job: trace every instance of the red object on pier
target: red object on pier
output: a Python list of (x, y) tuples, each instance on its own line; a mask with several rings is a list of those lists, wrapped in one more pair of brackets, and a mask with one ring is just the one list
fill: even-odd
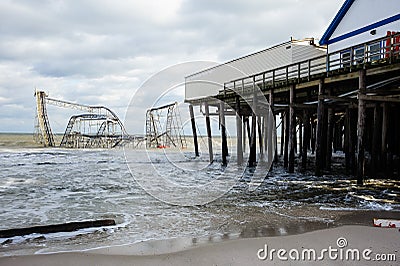
[(386, 48), (385, 58), (390, 58), (392, 55), (399, 56), (400, 46), (400, 35), (396, 36), (393, 35), (398, 34), (398, 32), (392, 31), (387, 31), (387, 37), (385, 46)]
[(391, 35), (391, 31), (387, 31), (387, 35), (385, 35), (389, 38), (386, 39), (386, 45), (385, 43), (386, 51), (385, 56), (386, 58), (390, 58), (391, 50), (391, 46), (392, 40)]

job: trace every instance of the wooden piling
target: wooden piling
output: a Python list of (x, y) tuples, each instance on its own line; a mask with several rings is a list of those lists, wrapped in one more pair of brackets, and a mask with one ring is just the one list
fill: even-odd
[(289, 137), (290, 133), (289, 128), (290, 121), (289, 116), (289, 111), (288, 109), (285, 113), (285, 132), (284, 149), (284, 168), (288, 168), (288, 160), (289, 156), (288, 152), (289, 142)]
[(268, 160), (274, 161), (274, 158), (277, 159), (277, 148), (275, 144), (275, 149), (274, 146), (274, 140), (276, 144), (276, 139), (273, 139), (276, 138), (276, 134), (274, 135), (276, 124), (275, 125), (275, 120), (273, 114), (273, 110), (271, 109), (270, 108), (267, 116), (268, 124), (267, 128), (266, 126), (267, 141), (268, 145), (267, 152)]
[(257, 116), (257, 125), (258, 131), (259, 149), (260, 155), (262, 156), (264, 155), (263, 142), (264, 142), (263, 140), (264, 136), (263, 131), (264, 131), (263, 127), (262, 116), (258, 115)]
[[(272, 87), (270, 93), (269, 98), (270, 110), (271, 114), (269, 117), (269, 119), (273, 119), (273, 121), (271, 121), (270, 126), (272, 128), (268, 129), (273, 132), (275, 132), (275, 140), (271, 140), (270, 144), (271, 143), (274, 141), (275, 141), (274, 159), (275, 163), (278, 163), (278, 144), (276, 130), (277, 125), (276, 122), (276, 118), (274, 110), (274, 103), (275, 101), (274, 90)], [(272, 134), (271, 139), (273, 136)]]
[(246, 135), (247, 129), (247, 125), (246, 120), (247, 122), (247, 118), (244, 114), (242, 117), (243, 125), (242, 129), (243, 135), (242, 146), (243, 144), (243, 151), (245, 154), (246, 150), (246, 145), (247, 139)]
[(208, 102), (205, 102), (205, 110), (206, 122), (206, 126), (208, 141), (209, 158), (209, 162), (212, 163), (213, 163), (213, 145), (212, 140), (211, 127), (209, 111), (209, 106)]
[(376, 103), (374, 109), (374, 119), (373, 134), (372, 141), (371, 162), (371, 175), (375, 177), (377, 176), (378, 171), (381, 167), (380, 166), (380, 153), (381, 147), (380, 149), (381, 141), (382, 119), (382, 115), (380, 105), (379, 103)]
[(389, 105), (390, 108), (388, 114), (389, 115), (388, 119), (390, 127), (389, 128), (387, 141), (388, 139), (387, 148), (387, 157), (386, 176), (388, 177), (392, 177), (394, 173), (395, 163), (394, 156), (396, 152), (396, 142), (398, 138), (398, 135), (396, 131), (397, 123), (392, 123), (393, 119), (393, 117), (398, 117), (397, 115), (397, 111), (395, 107)]
[(194, 114), (193, 105), (190, 104), (189, 106), (189, 110), (190, 114), (191, 122), (193, 137), (195, 153), (196, 158), (197, 157), (199, 156), (198, 141), (197, 136), (197, 132), (195, 120)]
[(252, 119), (250, 143), (249, 165), (251, 167), (256, 165), (257, 150), (256, 149), (256, 134), (257, 124), (257, 114), (256, 116), (257, 108), (257, 96), (256, 92), (253, 93), (252, 110)]
[(343, 123), (340, 121), (336, 122), (333, 128), (333, 152), (336, 153), (337, 151), (342, 150), (341, 143), (341, 139), (342, 135), (341, 128)]
[(238, 95), (236, 98), (236, 112), (237, 110), (236, 119), (237, 139), (237, 164), (241, 165), (243, 162), (243, 146), (242, 142), (243, 138), (242, 134), (243, 130), (242, 125), (242, 120), (240, 114), (240, 106), (241, 106), (240, 102), (240, 98)]
[(284, 154), (284, 148), (285, 132), (285, 117), (284, 112), (281, 112), (281, 130), (280, 147), (280, 156), (283, 156)]
[(323, 109), (323, 114), (322, 131), (322, 135), (321, 154), (321, 169), (326, 169), (327, 164), (326, 160), (327, 152), (327, 138), (328, 132), (327, 134), (328, 128), (328, 112), (326, 106), (324, 102)]
[(304, 128), (303, 141), (303, 146), (301, 151), (302, 153), (302, 169), (304, 172), (307, 168), (307, 153), (309, 140), (311, 131), (310, 128), (310, 122), (309, 115), (307, 110), (304, 110), (303, 119)]
[(384, 104), (383, 102), (382, 115), (382, 133), (381, 152), (381, 162), (382, 168), (386, 174), (388, 167), (387, 165), (388, 161), (388, 136), (389, 116), (389, 104), (385, 102)]
[(351, 154), (352, 156), (352, 167), (351, 172), (353, 175), (357, 175), (357, 166), (356, 162), (357, 158), (356, 155), (357, 149), (356, 144), (357, 146), (357, 129), (358, 113), (358, 109), (352, 109), (351, 116), (352, 114), (351, 123), (351, 131), (352, 147), (351, 145), (352, 150)]
[(358, 102), (358, 111), (357, 134), (357, 185), (363, 185), (363, 181), (365, 173), (365, 144), (365, 133), (366, 111), (366, 103), (363, 98), (366, 92), (366, 70), (364, 69), (359, 71), (359, 79)]
[(251, 133), (250, 122), (250, 118), (251, 117), (247, 116), (246, 121), (247, 134), (248, 138), (249, 150), (251, 146)]
[(333, 135), (334, 121), (334, 110), (333, 108), (329, 108), (328, 111), (328, 115), (327, 136), (326, 155), (326, 169), (330, 171), (331, 170), (332, 150)]
[(351, 128), (350, 119), (350, 108), (348, 107), (346, 107), (345, 120), (345, 127), (344, 144), (345, 160), (345, 164), (346, 170), (349, 174), (351, 165), (350, 164), (350, 153), (351, 137), (350, 132)]
[(294, 133), (295, 131), (294, 135), (295, 133), (294, 140), (294, 157), (297, 153), (298, 139), (298, 128), (296, 114), (294, 120), (295, 118), (294, 127), (295, 125)]
[(299, 157), (303, 156), (302, 155), (303, 139), (303, 123), (302, 118), (299, 118), (299, 127), (298, 125), (299, 129), (298, 131), (299, 133)]
[(225, 125), (225, 105), (223, 101), (221, 101), (220, 104), (220, 120), (222, 144), (222, 165), (225, 166), (227, 165), (228, 148), (227, 147), (226, 128)]
[(288, 172), (293, 174), (294, 170), (295, 157), (296, 133), (296, 120), (294, 107), (295, 95), (295, 85), (290, 86), (289, 109), (289, 159)]
[(316, 176), (321, 176), (322, 174), (322, 160), (325, 158), (322, 158), (323, 150), (322, 152), (323, 133), (322, 135), (323, 128), (324, 106), (324, 101), (323, 97), (324, 93), (324, 81), (321, 79), (319, 82), (318, 101), (317, 118), (316, 139), (316, 146), (315, 167), (315, 172)]
[(267, 152), (269, 143), (268, 142), (268, 134), (269, 124), (269, 120), (268, 113), (269, 115), (269, 110), (266, 110), (266, 112), (263, 117), (263, 128), (262, 132), (263, 136), (264, 150), (267, 154), (268, 156), (268, 153)]
[(316, 123), (313, 116), (311, 116), (311, 135), (310, 139), (311, 151), (312, 154), (315, 154), (316, 142)]

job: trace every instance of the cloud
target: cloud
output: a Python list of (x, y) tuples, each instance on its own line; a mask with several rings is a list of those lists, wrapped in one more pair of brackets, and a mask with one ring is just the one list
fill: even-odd
[[(292, 36), (297, 38), (310, 37), (320, 37), (342, 4), (335, 1), (303, 0), (255, 0), (243, 1), (235, 0), (205, 1), (185, 0), (157, 1), (153, 0), (130, 1), (126, 0), (47, 0), (41, 1), (19, 0), (2, 0), (0, 4), (0, 16), (2, 20), (0, 27), (0, 105), (10, 111), (0, 113), (1, 131), (19, 131), (32, 132), (35, 107), (33, 92), (35, 87), (45, 90), (52, 97), (92, 105), (105, 105), (116, 111), (120, 118), (124, 117), (126, 108), (133, 94), (148, 77), (171, 65), (192, 60), (225, 61), (286, 41)], [(52, 108), (51, 116), (57, 118), (68, 112), (58, 108)], [(66, 125), (62, 123), (52, 123), (56, 132), (63, 132)], [(144, 97), (140, 105), (143, 111), (152, 104)]]

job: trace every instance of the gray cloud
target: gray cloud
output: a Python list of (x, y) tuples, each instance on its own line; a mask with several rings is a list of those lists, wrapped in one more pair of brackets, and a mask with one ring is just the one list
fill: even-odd
[[(95, 105), (105, 105), (115, 110), (120, 117), (124, 117), (126, 107), (137, 88), (150, 76), (170, 65), (192, 60), (225, 61), (286, 41), (292, 36), (299, 38), (321, 36), (343, 1), (297, 0), (253, 0), (249, 1), (229, 0), (212, 1), (178, 0), (168, 1), (84, 0), (80, 1), (52, 0), (35, 1), (25, 0), (5, 0), (0, 2), (0, 79), (0, 106), (8, 110), (0, 114), (0, 131), (32, 131), (35, 105), (33, 95), (34, 87), (45, 89), (51, 97)], [(65, 110), (53, 108), (51, 117), (61, 117)], [(52, 123), (54, 131), (64, 131), (65, 124)], [(142, 106), (150, 104), (143, 99)]]

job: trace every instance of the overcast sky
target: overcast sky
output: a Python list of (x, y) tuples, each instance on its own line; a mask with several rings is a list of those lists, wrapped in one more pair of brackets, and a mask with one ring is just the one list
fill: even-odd
[[(52, 97), (92, 105), (105, 105), (112, 109), (123, 119), (128, 104), (136, 89), (152, 75), (169, 66), (183, 62), (199, 60), (223, 62), (287, 41), (292, 37), (299, 39), (309, 37), (320, 38), (341, 6), (344, 0), (206, 0), (170, 0), (166, 1), (142, 0), (1, 0), (0, 5), (0, 132), (33, 132), (35, 112), (35, 99), (33, 95), (35, 88), (44, 90)], [(63, 132), (67, 123), (60, 118), (67, 111), (49, 107), (50, 120), (54, 132)]]

